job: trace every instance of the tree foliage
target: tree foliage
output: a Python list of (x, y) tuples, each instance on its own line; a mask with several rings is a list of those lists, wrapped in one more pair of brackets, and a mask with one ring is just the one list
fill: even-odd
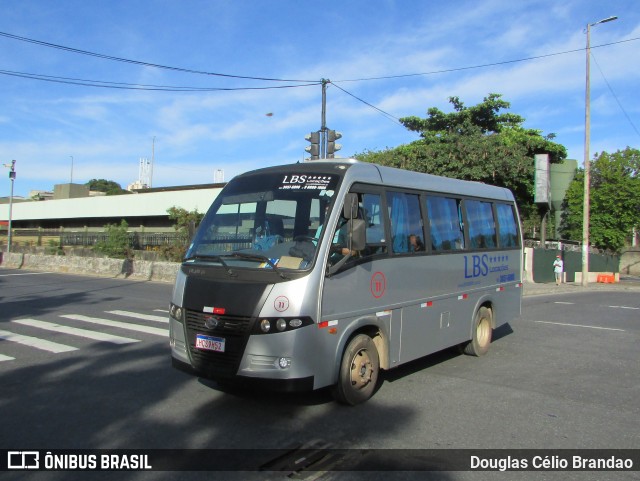
[(120, 184), (119, 184), (114, 181), (103, 179), (92, 179), (85, 184), (91, 191), (95, 191), (104, 192), (108, 195), (113, 195), (130, 194), (130, 192), (122, 188)]
[(122, 218), (120, 225), (114, 224), (109, 224), (105, 225), (105, 231), (106, 235), (104, 240), (97, 242), (94, 247), (94, 250), (98, 252), (114, 258), (132, 258), (132, 251), (130, 238), (128, 232), (128, 223)]
[(199, 225), (204, 215), (203, 213), (199, 213), (197, 209), (193, 211), (188, 211), (183, 208), (174, 206), (168, 209), (169, 219), (175, 221), (174, 228), (178, 233), (183, 234), (190, 237), (193, 233), (191, 230)]
[[(589, 220), (590, 243), (598, 247), (618, 251), (623, 247), (633, 228), (640, 228), (640, 150), (627, 147), (623, 152), (619, 150), (612, 154), (604, 152), (595, 155), (590, 165), (590, 199)], [(561, 228), (564, 237), (575, 240), (582, 240), (584, 187), (584, 170), (581, 169), (569, 187), (565, 197), (564, 213)]]
[(508, 188), (513, 191), (521, 211), (526, 217), (538, 214), (534, 204), (534, 155), (538, 153), (548, 153), (552, 163), (559, 162), (566, 158), (566, 149), (553, 141), (554, 135), (542, 136), (541, 131), (522, 127), (524, 120), (521, 116), (510, 113), (501, 113), (511, 105), (502, 99), (500, 94), (489, 94), (480, 104), (467, 108), (457, 96), (448, 98), (454, 111), (445, 113), (436, 108), (427, 109), (428, 117), (424, 119), (413, 117), (400, 118), (400, 122), (409, 130), (419, 132), (421, 139), (408, 144), (378, 152), (369, 151), (355, 155), (359, 160), (411, 170), (467, 180), (479, 181)]
[(179, 237), (173, 244), (163, 246), (161, 253), (164, 258), (171, 261), (178, 261), (182, 260), (186, 252), (187, 246), (194, 233), (195, 228), (199, 225), (204, 215), (196, 210), (192, 211), (188, 211), (183, 208), (174, 206), (168, 209), (169, 219), (175, 221), (174, 228)]

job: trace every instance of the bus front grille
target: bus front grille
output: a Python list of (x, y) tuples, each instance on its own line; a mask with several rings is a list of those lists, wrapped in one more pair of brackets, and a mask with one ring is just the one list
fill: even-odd
[[(214, 315), (186, 309), (186, 316), (187, 340), (193, 367), (203, 375), (212, 378), (225, 378), (234, 376), (237, 372), (248, 339), (252, 324), (252, 318), (232, 315)], [(225, 339), (225, 352), (220, 352), (198, 349), (194, 346), (197, 333), (209, 336), (219, 337)]]

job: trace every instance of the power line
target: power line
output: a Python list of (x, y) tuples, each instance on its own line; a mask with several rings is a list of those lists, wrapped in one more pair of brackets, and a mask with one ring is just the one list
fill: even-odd
[[(210, 72), (163, 65), (113, 56), (69, 47), (11, 34), (4, 32), (0, 32), (0, 36), (16, 40), (75, 53), (91, 56), (99, 58), (150, 67), (203, 75), (242, 79), (281, 82), (298, 82), (316, 85), (318, 80), (283, 79), (264, 77), (243, 76), (239, 75)], [(402, 78), (431, 75), (491, 67), (534, 60), (584, 51), (584, 48), (583, 48), (523, 58), (491, 63), (426, 72), (362, 78), (337, 80), (333, 82), (352, 82)], [(640, 36), (633, 38), (594, 46), (590, 48), (594, 49), (639, 40)]]
[(285, 82), (314, 82), (317, 80), (283, 79), (235, 75), (195, 70), (152, 63), (128, 59), (69, 47), (11, 34), (4, 32), (0, 32), (0, 36), (20, 41), (80, 54), (115, 61), (144, 66), (188, 73), (231, 78), (266, 81)]
[(332, 81), (330, 84), (334, 86), (348, 95), (354, 98), (364, 104), (374, 109), (380, 113), (392, 122), (404, 127), (404, 125), (400, 122), (398, 118), (387, 112), (364, 100), (349, 92), (343, 88)]
[[(535, 60), (572, 53), (580, 52), (584, 52), (585, 48), (576, 49), (542, 55), (491, 63), (478, 65), (439, 70), (427, 72), (395, 75), (363, 78), (347, 79), (338, 80), (335, 82), (353, 82), (377, 80), (393, 79), (411, 77), (432, 75), (446, 73), (484, 68)], [(599, 48), (633, 41), (640, 40), (639, 37), (614, 42), (593, 46), (592, 45), (591, 49)]]
[(132, 84), (128, 83), (73, 78), (4, 70), (0, 70), (0, 75), (4, 75), (43, 81), (66, 84), (83, 86), (130, 90), (158, 91), (179, 92), (198, 92), (221, 91), (262, 90), (293, 88), (321, 85), (321, 82), (312, 82), (301, 84), (281, 85), (261, 87), (236, 87), (232, 88), (210, 87), (167, 86), (161, 85)]
[[(136, 84), (71, 78), (4, 70), (0, 70), (0, 75), (5, 75), (66, 84), (95, 87), (119, 89), (157, 91), (186, 92), (225, 91), (246, 90), (265, 90), (279, 88), (293, 88), (322, 85), (322, 81), (312, 80), (283, 79), (246, 76), (209, 72), (169, 66), (134, 60), (82, 50), (11, 34), (4, 32), (0, 32), (0, 36), (47, 47), (109, 60), (175, 71), (197, 74), (230, 78), (282, 82), (295, 82), (299, 84), (292, 85), (265, 87), (246, 87), (224, 88), (152, 85)], [(331, 82), (335, 87), (364, 104), (377, 111), (391, 121), (404, 127), (398, 118), (340, 87), (337, 83), (393, 79), (431, 75), (484, 68), (523, 62), (584, 51), (584, 48), (570, 50), (505, 61), (427, 72), (352, 79), (345, 79)], [(637, 37), (590, 47), (594, 49), (639, 40)], [(638, 131), (621, 104), (605, 78), (605, 81), (628, 120), (636, 132)]]
[(618, 97), (612, 88), (603, 72), (594, 55), (592, 53), (591, 55), (609, 90), (616, 101), (619, 107), (635, 132), (640, 136), (640, 132), (624, 108), (620, 101)]

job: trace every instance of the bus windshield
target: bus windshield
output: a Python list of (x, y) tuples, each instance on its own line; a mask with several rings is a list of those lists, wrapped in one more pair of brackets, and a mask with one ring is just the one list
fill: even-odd
[(296, 269), (306, 269), (313, 263), (323, 223), (337, 187), (340, 177), (334, 174), (284, 173), (264, 173), (257, 175), (236, 177), (227, 185), (216, 199), (200, 225), (192, 243), (186, 254), (185, 261), (196, 262), (215, 262), (227, 266), (253, 268)]

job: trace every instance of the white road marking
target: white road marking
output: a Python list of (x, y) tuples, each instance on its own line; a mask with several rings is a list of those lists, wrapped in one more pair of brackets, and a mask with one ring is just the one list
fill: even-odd
[(81, 315), (68, 314), (70, 315), (61, 315), (60, 317), (86, 322), (107, 326), (147, 333), (165, 337), (169, 337), (169, 330), (141, 325), (109, 320), (107, 319), (97, 318)]
[(0, 362), (5, 361), (15, 360), (15, 358), (8, 356), (0, 354)]
[(139, 340), (90, 330), (82, 329), (34, 319), (20, 319), (12, 321), (18, 324), (34, 327), (50, 331), (63, 333), (90, 339), (118, 344), (127, 344), (139, 342)]
[(625, 332), (625, 330), (623, 329), (611, 328), (596, 326), (584, 325), (565, 323), (554, 322), (544, 321), (534, 321), (532, 322), (540, 323), (557, 325), (575, 327), (595, 329), (616, 331)]
[(106, 311), (107, 313), (122, 316), (145, 320), (152, 321), (156, 322), (169, 323), (168, 317), (151, 315), (147, 314), (143, 314), (127, 311), (117, 310), (112, 311)]
[(14, 342), (50, 352), (57, 353), (73, 351), (77, 350), (78, 348), (42, 339), (35, 337), (17, 334), (8, 331), (0, 330), (0, 339), (2, 339)]

